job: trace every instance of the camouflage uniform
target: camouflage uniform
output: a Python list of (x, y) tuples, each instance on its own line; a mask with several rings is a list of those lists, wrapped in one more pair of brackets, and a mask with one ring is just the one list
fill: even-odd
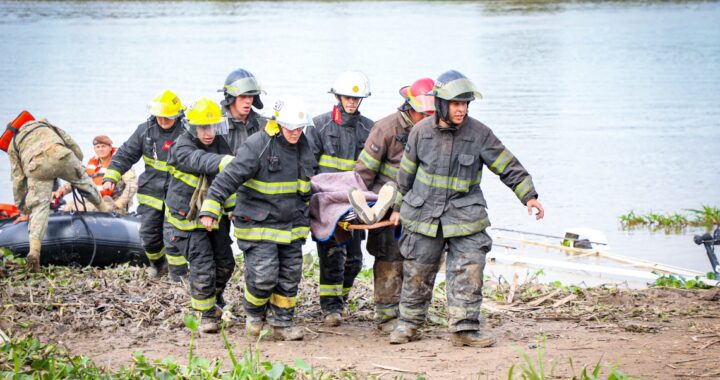
[(70, 183), (88, 200), (102, 210), (106, 209), (92, 180), (86, 174), (81, 162), (83, 155), (78, 145), (66, 132), (44, 121), (33, 121), (22, 126), (15, 137), (8, 150), (15, 203), (22, 212), (30, 215), (28, 226), (30, 249), (30, 255), (36, 252), (39, 258), (41, 243), (47, 229), (52, 189), (56, 178), (60, 178)]

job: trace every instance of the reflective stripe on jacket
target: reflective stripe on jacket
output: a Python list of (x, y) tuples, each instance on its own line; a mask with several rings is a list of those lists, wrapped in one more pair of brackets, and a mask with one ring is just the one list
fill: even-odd
[(179, 135), (184, 131), (179, 117), (169, 130), (162, 129), (157, 123), (156, 118), (153, 116), (145, 122), (139, 125), (133, 134), (118, 149), (112, 158), (111, 164), (106, 171), (103, 181), (119, 182), (123, 174), (142, 158), (145, 164), (145, 170), (138, 178), (138, 203), (160, 210), (167, 191), (170, 177), (168, 172), (167, 161), (170, 148)]
[(341, 113), (344, 120), (341, 126), (334, 121), (332, 111), (318, 116), (313, 119), (314, 125), (307, 128), (306, 132), (307, 138), (318, 165), (318, 173), (329, 173), (353, 170), (357, 159), (364, 146), (374, 122), (358, 113), (351, 115)]
[(466, 236), (482, 231), (490, 225), (486, 210), (486, 204), (480, 185), (483, 165), (499, 176), (501, 181), (513, 191), (523, 204), (538, 196), (528, 172), (487, 126), (469, 116), (457, 129), (441, 129), (433, 116), (418, 123), (410, 133), (397, 177), (399, 190), (403, 195), (400, 211), (403, 227), (411, 231), (434, 237), (440, 223), (445, 237)]
[(215, 179), (210, 187), (200, 212), (200, 216), (211, 216), (218, 220), (222, 204), (232, 195), (236, 195), (236, 206), (234, 210), (234, 234), (236, 238), (243, 240), (268, 241), (280, 244), (288, 244), (296, 240), (305, 240), (309, 232), (309, 222), (310, 178), (315, 170), (316, 163), (304, 134), (297, 144), (289, 144), (280, 133), (273, 136), (264, 131), (250, 137), (237, 152), (237, 156), (228, 165)]
[(202, 175), (211, 184), (216, 175), (223, 170), (225, 166), (232, 158), (230, 148), (222, 136), (216, 136), (211, 146), (206, 146), (186, 132), (177, 139), (170, 152), (168, 163), (172, 173), (165, 202), (166, 208), (165, 212), (166, 220), (176, 228), (185, 231), (204, 228), (197, 217), (188, 219), (192, 198), (201, 181)]
[(386, 182), (395, 180), (409, 132), (413, 126), (411, 120), (400, 111), (396, 112), (377, 121), (372, 129), (355, 166), (355, 170), (362, 178), (367, 188), (376, 193)]

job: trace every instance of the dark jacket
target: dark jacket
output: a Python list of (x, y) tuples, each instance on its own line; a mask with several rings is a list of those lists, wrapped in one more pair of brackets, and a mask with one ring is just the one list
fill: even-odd
[(246, 141), (248, 137), (261, 130), (265, 127), (266, 120), (259, 115), (258, 113), (251, 109), (246, 122), (243, 122), (233, 119), (229, 110), (226, 106), (224, 109), (224, 113), (227, 118), (229, 130), (225, 138), (231, 149), (234, 155), (240, 146)]
[(145, 171), (139, 176), (137, 197), (138, 203), (158, 210), (162, 209), (170, 178), (169, 168), (167, 164), (168, 154), (173, 143), (184, 130), (179, 117), (171, 129), (165, 130), (158, 125), (155, 117), (153, 116), (139, 126), (126, 142), (121, 146), (113, 156), (110, 165), (106, 171), (103, 182), (108, 181), (116, 184), (120, 182), (123, 174), (132, 168), (132, 166), (142, 158), (145, 163)]
[(235, 237), (242, 240), (267, 241), (282, 244), (288, 244), (294, 241), (306, 239), (309, 229), (310, 178), (315, 170), (316, 163), (304, 134), (297, 144), (289, 144), (280, 133), (271, 136), (265, 130), (249, 137), (239, 150), (237, 155), (221, 174), (217, 176), (209, 189), (199, 216), (211, 216), (217, 219), (221, 213), (221, 205), (233, 194), (237, 194), (234, 212)]
[(402, 223), (407, 230), (433, 237), (437, 234), (438, 224), (442, 225), (444, 237), (465, 236), (482, 231), (490, 225), (486, 209), (486, 203), (480, 186), (483, 164), (499, 176), (501, 181), (512, 190), (523, 204), (538, 196), (529, 173), (488, 127), (470, 116), (457, 128), (440, 128), (434, 116), (417, 123), (410, 133), (397, 177), (399, 191), (404, 195), (400, 212)]
[(386, 182), (395, 180), (400, 163), (408, 137), (409, 133), (413, 126), (411, 119), (404, 112), (398, 111), (377, 121), (372, 129), (355, 166), (355, 170), (361, 177), (367, 188), (376, 193)]
[(314, 126), (308, 127), (306, 131), (308, 141), (318, 164), (319, 173), (329, 173), (353, 170), (357, 159), (364, 146), (374, 122), (357, 112), (351, 116), (343, 111), (336, 105), (332, 111), (313, 118)]
[(228, 144), (222, 136), (216, 136), (211, 146), (206, 146), (187, 132), (179, 137), (171, 150), (168, 162), (173, 168), (172, 174), (165, 203), (166, 207), (166, 220), (176, 228), (185, 231), (205, 228), (196, 218), (187, 219), (191, 206), (191, 200), (202, 179), (203, 175), (210, 185), (217, 174), (221, 172), (224, 168), (233, 158)]

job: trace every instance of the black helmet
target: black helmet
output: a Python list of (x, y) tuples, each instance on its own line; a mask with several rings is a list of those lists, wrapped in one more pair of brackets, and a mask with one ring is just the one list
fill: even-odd
[(440, 75), (435, 82), (433, 89), (428, 95), (433, 95), (437, 98), (443, 99), (449, 101), (465, 101), (467, 102), (475, 100), (475, 96), (482, 98), (481, 94), (476, 88), (474, 84), (463, 74), (455, 70), (450, 70)]
[(222, 104), (226, 106), (234, 102), (235, 97), (242, 95), (254, 97), (253, 101), (253, 105), (255, 108), (262, 109), (263, 105), (260, 99), (260, 93), (265, 94), (265, 92), (257, 79), (253, 74), (243, 68), (232, 71), (227, 77), (223, 87), (220, 91), (224, 92), (225, 96), (225, 100)]

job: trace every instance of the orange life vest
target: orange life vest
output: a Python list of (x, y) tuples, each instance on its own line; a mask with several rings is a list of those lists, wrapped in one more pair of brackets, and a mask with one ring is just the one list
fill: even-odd
[(0, 136), (0, 150), (7, 152), (10, 144), (14, 136), (23, 125), (31, 121), (35, 120), (33, 116), (27, 111), (22, 111), (18, 116), (18, 117), (8, 124), (5, 131)]
[[(97, 156), (93, 156), (88, 162), (86, 168), (86, 172), (91, 178), (102, 196), (112, 196), (112, 191), (103, 189), (103, 178), (108, 167), (102, 166), (101, 160)], [(117, 150), (117, 148), (113, 147), (110, 157), (110, 160)]]
[(0, 203), (0, 219), (11, 218), (20, 214), (20, 212), (18, 208), (13, 204), (4, 203)]

